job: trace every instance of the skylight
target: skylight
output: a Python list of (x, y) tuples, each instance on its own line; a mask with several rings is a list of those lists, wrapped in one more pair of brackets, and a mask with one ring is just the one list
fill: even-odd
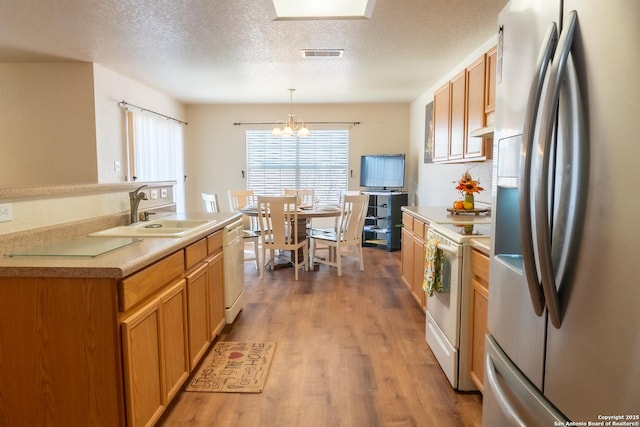
[(273, 20), (312, 20), (335, 19), (368, 19), (372, 16), (375, 0), (309, 0), (265, 0), (269, 9), (269, 13)]

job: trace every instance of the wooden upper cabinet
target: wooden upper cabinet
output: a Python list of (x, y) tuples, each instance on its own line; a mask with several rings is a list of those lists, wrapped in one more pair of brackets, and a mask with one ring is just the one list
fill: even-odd
[(495, 46), (486, 53), (486, 81), (485, 85), (486, 87), (485, 94), (486, 98), (485, 105), (485, 113), (491, 113), (495, 111), (495, 96), (497, 80), (496, 82), (497, 58), (497, 48)]
[(450, 135), (450, 84), (449, 81), (434, 93), (433, 111), (434, 119), (433, 123), (434, 129), (434, 140), (432, 158), (434, 162), (441, 161), (445, 161), (448, 159)]
[(471, 132), (485, 126), (485, 55), (483, 55), (466, 68), (467, 82), (467, 96), (466, 100), (467, 110), (467, 129), (465, 133), (465, 143), (464, 158), (481, 157), (485, 155), (484, 150), (484, 142), (483, 138), (470, 136)]
[(466, 135), (465, 115), (466, 99), (465, 95), (466, 91), (466, 74), (464, 70), (451, 80), (451, 101), (450, 142), (448, 160), (461, 159), (464, 155), (464, 150)]
[(496, 66), (496, 48), (494, 47), (456, 75), (434, 93), (433, 109), (434, 113), (434, 141), (432, 157), (434, 162), (456, 162), (468, 160), (483, 160), (490, 157), (490, 133), (486, 134), (484, 138), (469, 136), (474, 131), (492, 125), (495, 106)]

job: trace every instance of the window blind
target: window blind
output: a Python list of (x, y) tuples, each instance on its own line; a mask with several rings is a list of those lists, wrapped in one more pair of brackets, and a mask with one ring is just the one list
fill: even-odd
[(247, 158), (247, 186), (257, 194), (264, 195), (282, 195), (284, 189), (314, 189), (314, 197), (324, 204), (338, 204), (341, 192), (348, 189), (349, 130), (314, 130), (306, 138), (272, 136), (270, 131), (254, 130), (246, 130)]

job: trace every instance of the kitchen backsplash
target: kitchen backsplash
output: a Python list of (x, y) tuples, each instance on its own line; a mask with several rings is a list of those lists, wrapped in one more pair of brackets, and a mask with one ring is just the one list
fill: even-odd
[(479, 180), (480, 186), (484, 188), (484, 191), (475, 194), (475, 201), (489, 205), (492, 203), (492, 192), (493, 186), (492, 179), (493, 161), (485, 161), (484, 162), (457, 164), (432, 164), (426, 165), (421, 173), (419, 184), (421, 198), (417, 194), (415, 206), (450, 206), (455, 200), (460, 199), (460, 192), (455, 189), (457, 182), (465, 171), (469, 171), (474, 180)]
[[(126, 213), (130, 208), (128, 192), (145, 183), (124, 183), (120, 184), (96, 184), (34, 188), (8, 188), (0, 189), (0, 205), (10, 205), (12, 221), (0, 222), (0, 236), (12, 233), (55, 226), (73, 222), (90, 220), (95, 218)], [(139, 210), (145, 210), (174, 205), (173, 198), (173, 184), (169, 182), (148, 183), (148, 188), (144, 189), (149, 199), (141, 202)], [(154, 191), (157, 197), (151, 198), (150, 191)]]

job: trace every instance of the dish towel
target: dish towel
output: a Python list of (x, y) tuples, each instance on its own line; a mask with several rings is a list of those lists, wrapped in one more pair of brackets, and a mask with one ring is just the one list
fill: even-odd
[(423, 284), (423, 289), (427, 294), (429, 296), (433, 296), (434, 292), (440, 293), (444, 292), (442, 281), (442, 273), (444, 257), (442, 250), (437, 247), (439, 241), (435, 238), (431, 238), (426, 242), (425, 261), (425, 268)]

